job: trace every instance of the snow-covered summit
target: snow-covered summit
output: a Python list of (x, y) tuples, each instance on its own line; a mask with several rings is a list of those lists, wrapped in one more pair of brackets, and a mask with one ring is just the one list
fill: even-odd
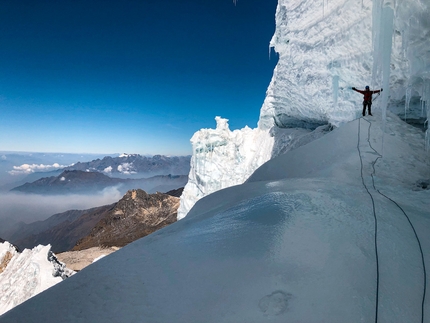
[(123, 153), (118, 156), (120, 158), (124, 158), (136, 156), (139, 154), (131, 154)]
[(13, 245), (6, 241), (0, 244), (0, 315), (32, 297), (60, 282), (75, 273), (62, 264), (51, 251), (51, 245), (46, 246), (40, 245), (32, 249), (26, 249), (20, 253)]

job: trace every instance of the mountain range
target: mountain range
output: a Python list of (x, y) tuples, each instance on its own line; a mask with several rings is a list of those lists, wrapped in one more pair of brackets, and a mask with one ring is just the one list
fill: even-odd
[(179, 175), (188, 174), (190, 169), (190, 164), (191, 156), (171, 156), (155, 155), (151, 157), (144, 156), (137, 154), (123, 154), (118, 157), (107, 156), (102, 159), (98, 159), (88, 162), (78, 162), (63, 169), (68, 170), (95, 171), (117, 176), (140, 176), (145, 175), (149, 176), (169, 174)]
[[(13, 159), (9, 160), (1, 160), (3, 166), (0, 170), (5, 170), (3, 177), (9, 174), (7, 184), (0, 184), (0, 191), (8, 191), (18, 187), (23, 186), (27, 189), (26, 183), (32, 183), (43, 178), (57, 177), (62, 174), (65, 170), (69, 171), (74, 170), (86, 172), (98, 172), (108, 176), (124, 179), (138, 179), (154, 177), (158, 175), (188, 175), (190, 168), (190, 156), (171, 156), (155, 155), (151, 157), (137, 154), (123, 154), (117, 157), (106, 156), (101, 159), (99, 158), (86, 162), (77, 162), (66, 167), (55, 169), (51, 166), (49, 167), (50, 171), (43, 171), (29, 172), (24, 178), (22, 173), (17, 180), (12, 180), (15, 175), (11, 175), (12, 173), (16, 174), (16, 170), (11, 171)], [(26, 159), (21, 158), (19, 161), (25, 160), (28, 164), (31, 159), (31, 155)], [(160, 191), (166, 191), (171, 189), (160, 189)], [(14, 155), (8, 154), (6, 158)], [(19, 166), (13, 166), (13, 168), (19, 168)], [(21, 166), (32, 166), (27, 164)], [(145, 186), (142, 189), (148, 190)]]
[(115, 186), (123, 195), (127, 190), (140, 188), (151, 193), (158, 191), (164, 192), (184, 186), (187, 181), (187, 175), (157, 175), (149, 178), (131, 179), (116, 178), (110, 177), (102, 173), (93, 171), (69, 170), (65, 170), (57, 176), (45, 177), (37, 180), (31, 183), (26, 183), (11, 190), (19, 192), (41, 194), (78, 194), (99, 192), (106, 188)]

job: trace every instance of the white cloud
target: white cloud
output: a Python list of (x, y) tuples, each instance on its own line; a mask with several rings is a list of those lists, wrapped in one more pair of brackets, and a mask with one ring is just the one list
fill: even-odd
[(107, 167), (102, 171), (106, 173), (111, 173), (112, 171), (112, 166), (109, 166)]
[(133, 169), (133, 164), (131, 163), (123, 163), (117, 167), (118, 172), (125, 174), (131, 174), (136, 173)]
[(23, 164), (19, 166), (13, 166), (13, 170), (9, 171), (8, 173), (12, 175), (16, 175), (29, 174), (38, 171), (49, 171), (54, 169), (63, 168), (67, 166), (68, 165), (61, 165), (57, 163), (55, 163), (51, 165), (39, 164)]
[(65, 181), (65, 177), (64, 176), (60, 178), (60, 181)]

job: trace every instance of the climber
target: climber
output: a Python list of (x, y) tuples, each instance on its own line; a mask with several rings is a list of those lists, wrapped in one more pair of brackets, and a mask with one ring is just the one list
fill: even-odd
[(378, 90), (370, 91), (369, 86), (366, 86), (364, 91), (356, 89), (355, 87), (352, 87), (352, 91), (353, 90), (360, 93), (364, 95), (362, 116), (365, 116), (366, 109), (366, 105), (368, 108), (368, 113), (371, 117), (372, 115), (371, 111), (372, 99), (372, 94), (382, 92), (383, 90), (384, 89)]

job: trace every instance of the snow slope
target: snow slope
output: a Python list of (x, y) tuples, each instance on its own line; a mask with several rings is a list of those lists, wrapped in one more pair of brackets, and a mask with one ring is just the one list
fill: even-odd
[[(280, 56), (260, 112), (260, 117), (257, 130), (246, 128), (232, 132), (242, 140), (227, 142), (246, 154), (232, 164), (235, 157), (214, 145), (210, 155), (194, 148), (189, 180), (182, 197), (178, 218), (183, 218), (198, 199), (221, 188), (243, 183), (254, 170), (264, 162), (299, 145), (289, 146), (293, 141), (302, 142), (301, 135), (327, 123), (336, 127), (359, 116), (362, 104), (362, 96), (351, 90), (352, 86), (363, 89), (367, 84), (376, 89), (385, 88), (381, 98), (374, 103), (374, 107), (381, 106), (380, 113), (385, 115), (386, 107), (397, 114), (422, 123), (430, 117), (430, 110), (426, 107), (430, 99), (430, 37), (430, 2), (426, 0), (397, 0), (393, 1), (377, 0), (332, 0), (328, 1), (300, 0), (279, 0), (276, 13), (276, 29), (270, 44)], [(211, 140), (202, 134), (208, 130), (200, 130), (192, 139), (193, 149), (197, 141), (200, 146), (210, 145)], [(242, 148), (241, 142), (252, 143), (255, 150)], [(284, 128), (295, 129), (292, 133), (285, 134)], [(430, 142), (430, 133), (427, 132), (427, 146)], [(217, 169), (213, 174), (207, 170)], [(319, 138), (319, 133), (313, 137)]]
[[(1, 316), (0, 323), (23, 322), (82, 322), (333, 322), (430, 322), (430, 297), (424, 299), (424, 262), (430, 269), (430, 190), (423, 190), (418, 183), (430, 177), (428, 159), (424, 149), (424, 133), (404, 123), (390, 113), (384, 137), (381, 132), (382, 118), (363, 118), (350, 122), (320, 138), (265, 163), (243, 184), (220, 190), (198, 201), (186, 218), (133, 243), (93, 264), (72, 277)], [(384, 151), (381, 159), (382, 138), (384, 138)]]
[(2, 270), (0, 270), (0, 315), (21, 303), (45, 290), (71, 276), (74, 272), (67, 268), (63, 263), (59, 262), (55, 256), (51, 251), (51, 245), (46, 246), (40, 245), (32, 249), (26, 249), (20, 254), (13, 245), (6, 241), (0, 244), (0, 266)]

